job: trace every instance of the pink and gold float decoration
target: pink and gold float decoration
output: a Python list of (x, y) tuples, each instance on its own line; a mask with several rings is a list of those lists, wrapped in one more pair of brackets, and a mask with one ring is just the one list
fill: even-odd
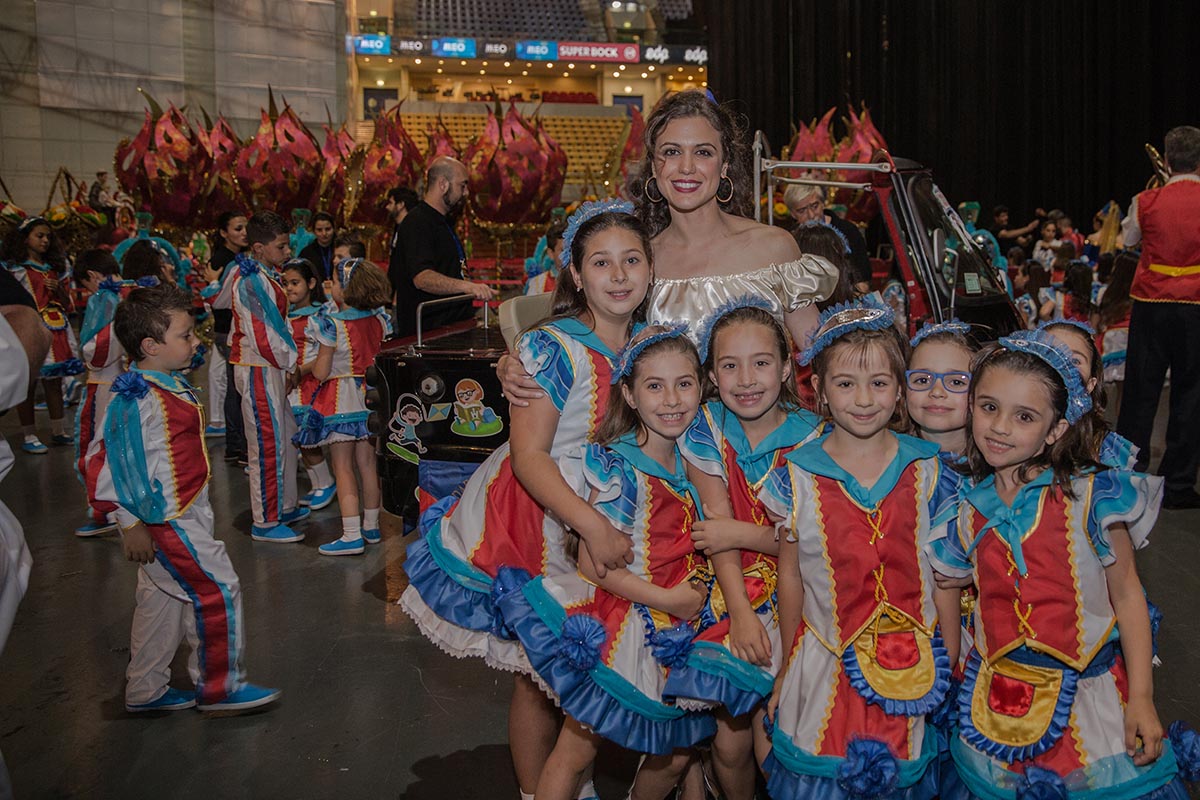
[[(868, 163), (877, 149), (887, 149), (886, 141), (871, 119), (869, 111), (863, 103), (860, 114), (848, 108), (849, 119), (843, 117), (842, 122), (847, 132), (840, 140), (834, 138), (831, 124), (836, 108), (830, 108), (818, 122), (815, 118), (809, 125), (801, 124), (784, 154), (785, 160), (800, 161), (830, 161)], [(859, 223), (869, 222), (876, 214), (878, 210), (874, 194), (843, 188), (835, 190), (829, 202), (847, 206), (847, 219)], [(831, 170), (821, 176), (834, 180), (850, 182), (868, 182), (872, 173), (856, 170)]]
[(185, 116), (172, 103), (165, 113), (152, 97), (143, 93), (149, 105), (142, 127), (132, 140), (124, 139), (117, 145), (115, 170), (120, 187), (133, 197), (137, 208), (153, 212), (159, 223), (175, 226), (193, 224), (203, 202), (205, 179), (211, 160), (208, 153)]
[(205, 182), (203, 207), (201, 217), (206, 227), (214, 226), (220, 215), (226, 212), (246, 213), (246, 203), (236, 178), (236, 163), (242, 144), (223, 116), (218, 116), (216, 123), (212, 123), (207, 113), (202, 109), (204, 127), (196, 129), (198, 138), (210, 158), (209, 172)]
[(259, 128), (237, 155), (236, 176), (252, 210), (271, 210), (287, 215), (293, 208), (308, 208), (314, 198), (320, 179), (322, 164), (321, 150), (315, 139), (286, 102), (282, 111), (277, 110), (273, 92), (269, 90), (269, 109), (262, 111)]
[(490, 109), (483, 131), (464, 151), (463, 160), (468, 169), (471, 204), (476, 216), (485, 223), (515, 225), (544, 224), (553, 208), (560, 204), (566, 169), (565, 152), (545, 130), (540, 121), (530, 122), (521, 115), (512, 102), (502, 122), (498, 118), (499, 104), (495, 113)]
[(371, 141), (360, 154), (355, 152), (346, 174), (346, 193), (345, 216), (348, 223), (382, 226), (388, 223), (384, 200), (388, 191), (397, 186), (415, 187), (419, 184), (423, 163), (422, 155), (400, 120), (400, 104), (376, 117), (374, 134)]

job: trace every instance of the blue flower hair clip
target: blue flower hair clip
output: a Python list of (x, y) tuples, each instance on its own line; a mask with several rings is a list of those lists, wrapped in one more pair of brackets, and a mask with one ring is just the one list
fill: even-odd
[(107, 291), (116, 293), (121, 291), (126, 284), (117, 277), (111, 276), (104, 277), (97, 286), (97, 290)]
[(157, 276), (151, 275), (147, 275), (138, 278), (133, 281), (133, 284), (141, 288), (151, 288), (156, 287), (160, 284), (160, 280)]
[(623, 378), (631, 374), (635, 363), (645, 349), (650, 346), (664, 340), (686, 336), (688, 328), (687, 323), (669, 323), (647, 326), (634, 335), (623, 349), (618, 354), (611, 382), (615, 384)]
[(701, 324), (698, 335), (699, 353), (701, 364), (707, 360), (714, 330), (721, 319), (733, 312), (743, 308), (756, 308), (761, 309), (769, 313), (773, 312), (771, 304), (762, 296), (747, 294), (729, 301), (716, 308)]
[(1040, 322), (1035, 330), (1044, 331), (1052, 327), (1063, 325), (1075, 327), (1089, 336), (1096, 336), (1096, 331), (1090, 324), (1085, 321), (1067, 318), (1049, 320)]
[(967, 335), (971, 333), (970, 325), (957, 319), (951, 319), (940, 323), (926, 322), (910, 341), (910, 346), (915, 349), (922, 341), (931, 336), (944, 333)]
[(1049, 334), (1040, 330), (1018, 331), (997, 341), (1003, 349), (1027, 353), (1041, 359), (1059, 374), (1068, 392), (1067, 408), (1064, 415), (1067, 422), (1073, 424), (1092, 409), (1092, 402), (1070, 352)]
[(563, 268), (568, 266), (571, 259), (570, 255), (573, 241), (580, 227), (589, 220), (603, 213), (614, 212), (634, 214), (634, 206), (630, 201), (614, 198), (604, 200), (584, 202), (570, 217), (562, 238), (563, 246), (560, 256), (560, 263)]
[(811, 339), (809, 347), (800, 353), (798, 360), (801, 365), (808, 365), (820, 353), (840, 337), (855, 330), (882, 330), (894, 324), (894, 315), (893, 310), (868, 295), (860, 300), (836, 305), (821, 314), (819, 327)]
[(851, 251), (850, 243), (844, 233), (840, 230), (827, 222), (823, 220), (818, 219), (804, 222), (797, 226), (797, 229), (812, 228), (824, 228), (832, 231), (838, 238), (841, 242), (844, 255), (850, 255)]

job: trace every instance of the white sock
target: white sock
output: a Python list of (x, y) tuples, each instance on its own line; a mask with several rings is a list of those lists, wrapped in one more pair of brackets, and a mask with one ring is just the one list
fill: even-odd
[(323, 489), (333, 485), (333, 479), (326, 461), (323, 461), (316, 465), (308, 468), (309, 475), (313, 489)]
[(354, 541), (361, 538), (361, 526), (359, 517), (356, 516), (352, 517), (342, 517), (342, 521), (343, 533), (341, 539), (344, 541)]
[(520, 791), (521, 800), (534, 800), (535, 794), (523, 792), (525, 791)]
[(61, 436), (65, 434), (65, 418), (59, 418), (50, 420), (51, 433), (55, 436)]
[(379, 524), (380, 508), (364, 509), (363, 513), (362, 528), (369, 530), (375, 530), (379, 529)]
[(305, 472), (309, 479), (310, 485), (313, 490), (320, 488), (318, 485), (318, 479), (313, 468), (306, 465), (304, 467)]
[(589, 779), (583, 783), (578, 792), (577, 795), (578, 800), (586, 800), (589, 798), (596, 797), (597, 795), (592, 779)]
[(26, 442), (37, 440), (36, 426), (34, 425), (25, 425), (21, 427)]

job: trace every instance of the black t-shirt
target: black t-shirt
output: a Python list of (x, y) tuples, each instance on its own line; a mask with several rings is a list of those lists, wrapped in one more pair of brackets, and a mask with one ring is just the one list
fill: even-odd
[[(442, 297), (416, 289), (413, 279), (424, 270), (431, 270), (451, 278), (462, 279), (465, 255), (462, 245), (449, 220), (432, 206), (423, 201), (408, 212), (399, 227), (396, 246), (392, 250), (389, 266), (389, 278), (397, 297), (396, 334), (401, 337), (415, 334), (417, 307), (420, 303)], [(427, 331), (473, 317), (474, 309), (472, 301), (461, 301), (433, 307), (424, 313), (423, 330)]]
[[(231, 332), (232, 324), (232, 309), (213, 309), (213, 326), (214, 334), (222, 338)], [(221, 243), (214, 248), (210, 259), (210, 265), (215, 270), (220, 270), (223, 280), (225, 267), (234, 259), (236, 254)]]
[(321, 247), (315, 239), (301, 250), (297, 257), (306, 260), (314, 267), (319, 283), (332, 277), (332, 265), (333, 247), (332, 243), (327, 247)]
[(0, 306), (11, 305), (23, 305), (37, 310), (37, 304), (32, 296), (8, 269), (0, 268)]

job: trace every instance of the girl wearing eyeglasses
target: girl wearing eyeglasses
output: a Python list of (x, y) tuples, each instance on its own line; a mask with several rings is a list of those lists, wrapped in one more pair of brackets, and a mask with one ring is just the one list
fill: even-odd
[(937, 443), (951, 462), (959, 459), (966, 448), (966, 426), (972, 359), (980, 345), (971, 337), (969, 325), (954, 319), (944, 323), (926, 324), (911, 341), (912, 349), (906, 374), (908, 411), (914, 426), (914, 433), (923, 439)]

